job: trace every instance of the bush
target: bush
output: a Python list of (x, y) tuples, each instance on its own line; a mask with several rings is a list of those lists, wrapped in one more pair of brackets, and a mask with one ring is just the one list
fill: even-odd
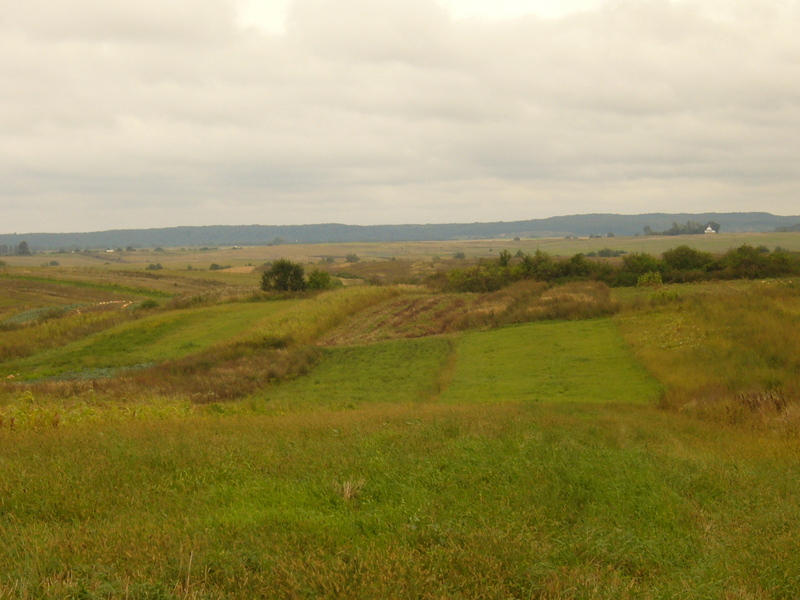
[(685, 270), (704, 269), (714, 261), (711, 253), (699, 251), (686, 245), (682, 245), (666, 251), (662, 255), (662, 259), (668, 268), (674, 270)]
[(307, 288), (311, 290), (326, 290), (334, 287), (334, 280), (329, 273), (316, 269), (308, 275)]
[(157, 270), (162, 270), (163, 266), (159, 263), (150, 263), (145, 269), (150, 271)]
[(663, 267), (663, 263), (650, 254), (646, 253), (632, 253), (623, 256), (623, 270), (639, 275), (655, 271), (661, 271)]
[(361, 259), (354, 253), (348, 253), (350, 254), (346, 254), (346, 262), (349, 263), (354, 263), (359, 261)]

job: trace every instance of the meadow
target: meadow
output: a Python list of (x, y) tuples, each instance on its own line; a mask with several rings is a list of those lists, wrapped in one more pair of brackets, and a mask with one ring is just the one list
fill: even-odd
[[(800, 281), (789, 278), (610, 288), (593, 281), (554, 285), (525, 280), (492, 293), (454, 293), (417, 285), (356, 285), (316, 294), (264, 294), (251, 271), (187, 272), (165, 262), (156, 279), (117, 265), (35, 267), (11, 263), (0, 278), (0, 598), (206, 599), (239, 598), (800, 598), (800, 363)], [(363, 273), (398, 260), (369, 261), (364, 251)], [(320, 255), (346, 254), (347, 248), (318, 248)]]

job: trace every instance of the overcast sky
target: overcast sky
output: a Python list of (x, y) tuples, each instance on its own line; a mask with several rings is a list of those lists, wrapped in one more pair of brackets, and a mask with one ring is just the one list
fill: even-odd
[(83, 231), (182, 225), (340, 223), (362, 224), (497, 221), (586, 213), (769, 211), (778, 214), (800, 214), (800, 0), (26, 0), (0, 0), (0, 233)]

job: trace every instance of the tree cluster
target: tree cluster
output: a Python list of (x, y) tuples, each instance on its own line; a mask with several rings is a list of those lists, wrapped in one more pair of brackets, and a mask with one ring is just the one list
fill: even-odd
[(10, 255), (27, 256), (31, 256), (33, 253), (30, 248), (27, 242), (23, 240), (18, 245), (14, 245), (0, 244), (0, 255), (5, 256)]
[(293, 262), (287, 259), (278, 259), (262, 274), (261, 289), (265, 291), (292, 292), (300, 292), (308, 290), (323, 290), (335, 287), (337, 282), (325, 271), (315, 269), (306, 276), (304, 268), (301, 264)]
[(653, 231), (650, 226), (645, 226), (644, 231), (645, 235), (654, 235), (671, 236), (691, 234), (704, 234), (709, 226), (714, 232), (719, 233), (721, 226), (718, 222), (710, 221), (704, 225), (696, 221), (690, 220), (685, 224), (680, 226), (677, 222), (673, 222), (671, 228), (663, 231)]

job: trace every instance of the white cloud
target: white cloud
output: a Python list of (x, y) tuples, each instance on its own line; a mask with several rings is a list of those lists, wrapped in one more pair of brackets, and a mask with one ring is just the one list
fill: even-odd
[(341, 221), (357, 223), (504, 220), (578, 212), (753, 210), (794, 213), (800, 184), (800, 2), (788, 0), (767, 3), (743, 0), (611, 0), (605, 3), (551, 3), (530, 15), (514, 16), (537, 3), (508, 2), (493, 16), (462, 3), (462, 15), (432, 0), (294, 0), (284, 35), (253, 29), (252, 5), (231, 0), (112, 2), (97, 0), (33, 0), (0, 10), (0, 204), (6, 230), (66, 230), (214, 223), (283, 223)]

